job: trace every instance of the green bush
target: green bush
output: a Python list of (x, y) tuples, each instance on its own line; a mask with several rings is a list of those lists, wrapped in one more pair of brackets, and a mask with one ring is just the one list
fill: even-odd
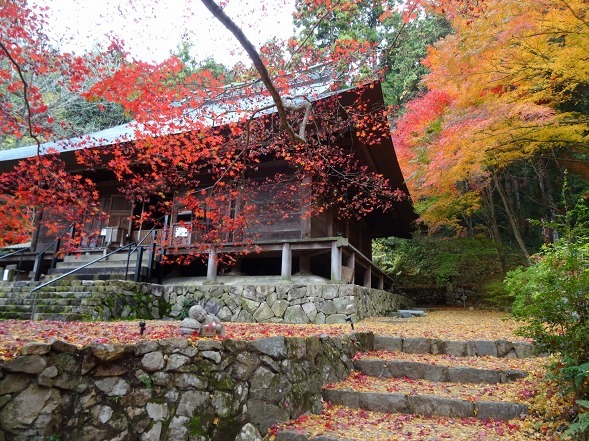
[(524, 269), (520, 268), (509, 273), (506, 281), (507, 289), (516, 296), (513, 308), (515, 316), (525, 321), (519, 333), (534, 338), (539, 349), (544, 352), (557, 353), (579, 364), (589, 356), (589, 241), (571, 242), (561, 238), (557, 243), (544, 247), (541, 252), (533, 257), (535, 261), (530, 267)]
[(576, 398), (578, 416), (566, 433), (578, 439), (586, 439), (589, 432), (589, 409), (588, 405), (589, 391), (589, 209), (587, 199), (581, 198), (573, 210), (568, 210), (549, 227), (557, 229), (562, 236), (555, 244), (545, 245), (539, 253), (532, 257), (530, 267), (517, 269), (509, 273), (505, 281), (507, 289), (515, 296), (513, 310), (514, 316), (522, 321), (522, 325), (518, 332), (524, 336), (533, 338), (538, 350), (558, 355), (559, 361), (552, 367), (560, 387), (563, 393), (573, 392)]
[[(410, 240), (394, 238), (381, 239), (374, 242), (373, 249), (373, 257), (376, 263), (394, 279), (397, 285), (403, 288), (430, 287), (438, 287), (444, 289), (449, 285), (471, 289), (479, 293), (483, 301), (493, 306), (502, 306), (511, 305), (511, 300), (502, 283), (504, 276), (495, 246), (492, 241), (485, 237), (434, 237), (429, 236), (415, 238)], [(510, 267), (513, 268), (522, 263), (517, 252), (513, 252), (506, 255)]]

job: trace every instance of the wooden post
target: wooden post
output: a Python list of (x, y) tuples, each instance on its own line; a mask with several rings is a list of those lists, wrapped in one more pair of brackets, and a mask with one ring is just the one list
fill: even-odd
[(217, 254), (215, 249), (211, 249), (209, 252), (207, 270), (207, 280), (210, 281), (215, 281), (217, 277)]
[(371, 280), (372, 273), (371, 268), (372, 267), (368, 266), (365, 271), (364, 276), (364, 287), (369, 288), (371, 288), (372, 282), (372, 278)]
[(292, 252), (290, 243), (284, 243), (282, 249), (281, 278), (289, 280), (291, 279), (292, 271)]
[(377, 288), (381, 290), (385, 289), (384, 288), (384, 278), (381, 274), (378, 279), (378, 283)]
[(356, 261), (355, 256), (355, 252), (353, 251), (351, 251), (348, 257), (348, 259), (347, 266), (352, 269), (355, 270), (355, 263)]
[(342, 263), (342, 252), (340, 247), (338, 247), (338, 242), (334, 241), (332, 242), (331, 257), (331, 280), (336, 281), (340, 281), (341, 277), (342, 269), (341, 271)]

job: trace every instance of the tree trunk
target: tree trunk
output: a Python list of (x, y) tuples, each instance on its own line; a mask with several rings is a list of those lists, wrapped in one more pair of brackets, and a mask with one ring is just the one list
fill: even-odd
[(503, 274), (507, 274), (507, 265), (499, 229), (495, 213), (495, 208), (493, 198), (493, 191), (490, 186), (486, 186), (483, 190), (482, 194), (483, 196), (483, 203), (486, 209), (488, 216), (488, 225), (489, 233), (494, 243), (500, 263)]
[(519, 247), (528, 262), (530, 255), (526, 247), (520, 232), (517, 224), (515, 215), (511, 207), (504, 189), (502, 186), (499, 176), (493, 174), (493, 181), (504, 206), (507, 217), (513, 233)]
[[(535, 171), (538, 178), (538, 182), (540, 190), (541, 199), (543, 206), (543, 211), (547, 220), (550, 221), (555, 221), (555, 205), (552, 196), (552, 187), (550, 181), (547, 177), (547, 161), (543, 159), (538, 159), (537, 163), (533, 165)], [(545, 243), (551, 243), (558, 239), (558, 235), (557, 230), (546, 227), (544, 229), (544, 237)]]

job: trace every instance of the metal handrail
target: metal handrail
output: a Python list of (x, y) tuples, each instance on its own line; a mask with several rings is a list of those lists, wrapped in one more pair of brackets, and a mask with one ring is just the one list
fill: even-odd
[[(131, 250), (132, 249), (129, 250), (127, 259), (125, 275), (125, 280), (127, 279), (128, 273), (129, 268), (130, 258), (133, 252), (137, 251), (138, 249), (146, 238), (152, 236), (152, 232), (155, 230), (158, 225), (154, 225), (142, 239), (136, 244), (135, 248)], [(137, 264), (140, 265), (140, 262)]]
[(42, 262), (44, 258), (45, 252), (54, 246), (54, 248), (50, 269), (54, 268), (57, 260), (57, 255), (59, 251), (61, 244), (61, 240), (66, 234), (70, 233), (72, 238), (73, 236), (75, 223), (72, 223), (58, 236), (48, 245), (41, 251), (37, 253), (35, 257), (34, 272), (34, 280), (37, 281), (40, 279), (42, 267)]
[(37, 298), (37, 292), (41, 289), (68, 276), (72, 275), (78, 271), (87, 267), (110, 256), (135, 245), (134, 243), (130, 243), (111, 252), (93, 260), (87, 263), (68, 272), (46, 282), (30, 290), (29, 295), (35, 293), (35, 294), (31, 316), (31, 320), (34, 320), (34, 316), (36, 312)]
[(0, 259), (1, 259), (12, 256), (17, 254), (27, 252), (25, 251), (30, 251), (30, 248), (24, 248), (7, 254), (1, 255), (0, 254)]
[(71, 232), (72, 227), (76, 224), (72, 223), (68, 227), (65, 231), (58, 236), (47, 246), (41, 251), (36, 255), (38, 256), (41, 254), (46, 252), (50, 248), (55, 245), (55, 243), (68, 233)]

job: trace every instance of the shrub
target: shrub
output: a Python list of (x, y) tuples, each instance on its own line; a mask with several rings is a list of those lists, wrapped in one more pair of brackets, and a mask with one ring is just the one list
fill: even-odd
[[(480, 295), (482, 301), (493, 306), (504, 306), (511, 305), (511, 300), (505, 292), (505, 288), (502, 283), (504, 276), (494, 243), (486, 237), (418, 237), (410, 240), (394, 238), (376, 240), (373, 245), (373, 258), (379, 267), (386, 271), (401, 288), (438, 287), (445, 289), (448, 285), (473, 289)], [(517, 253), (506, 253), (509, 267), (513, 268), (522, 263)]]
[(513, 314), (523, 322), (518, 334), (534, 339), (537, 347), (540, 351), (557, 354), (560, 360), (552, 367), (563, 394), (573, 392), (576, 398), (577, 410), (577, 417), (566, 433), (578, 439), (586, 439), (589, 432), (589, 350), (589, 210), (587, 198), (581, 198), (573, 210), (568, 210), (549, 227), (557, 229), (561, 235), (560, 239), (553, 244), (545, 245), (540, 252), (532, 257), (530, 266), (509, 272), (505, 281), (507, 288), (515, 297)]

